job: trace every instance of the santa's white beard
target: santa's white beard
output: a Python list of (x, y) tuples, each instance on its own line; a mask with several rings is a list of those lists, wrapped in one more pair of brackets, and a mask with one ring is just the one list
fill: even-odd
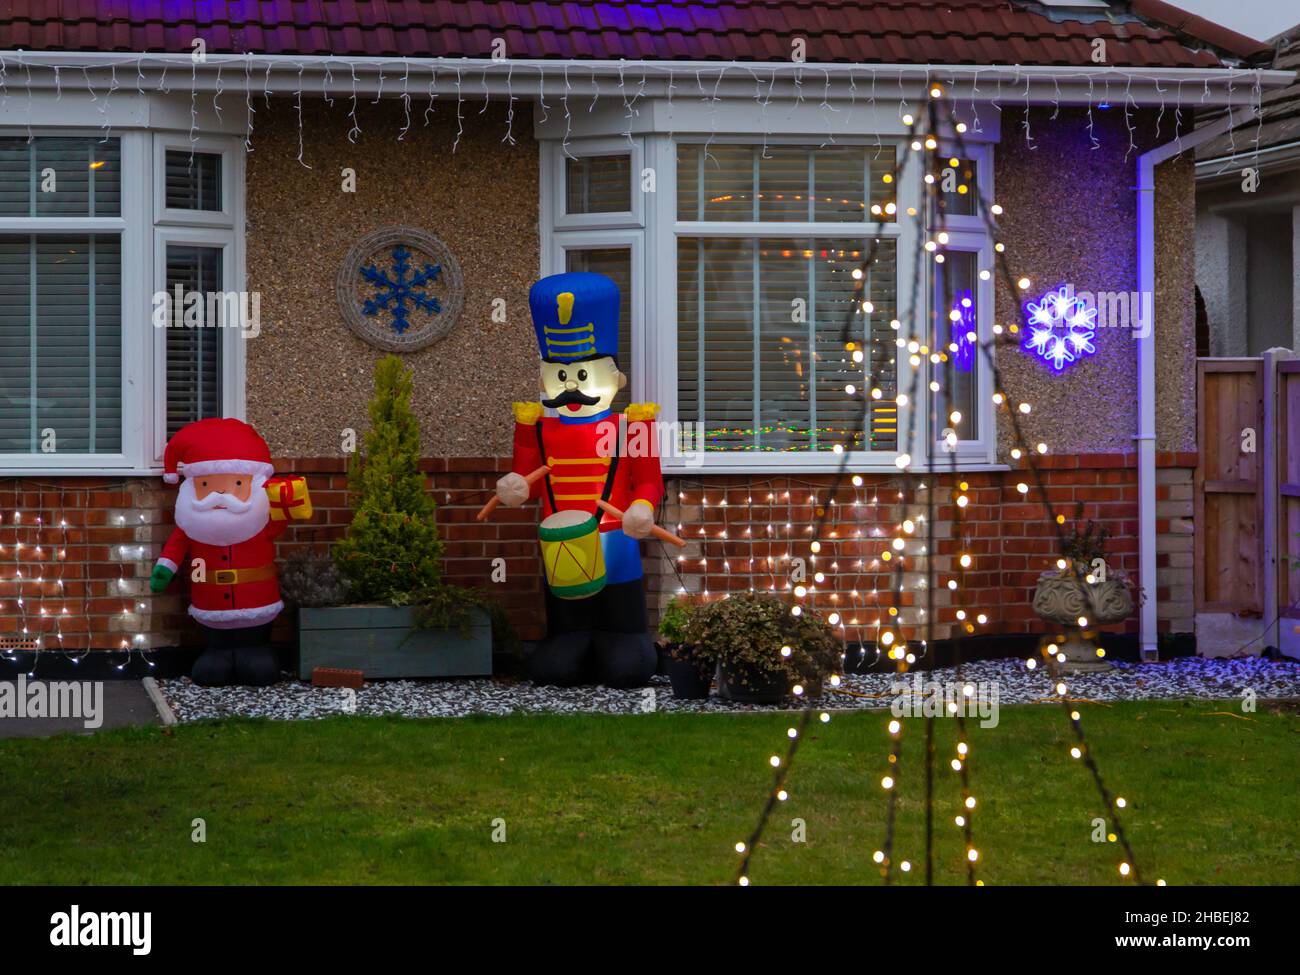
[(188, 537), (205, 544), (225, 546), (237, 544), (256, 536), (268, 522), (270, 515), (270, 500), (264, 489), (266, 476), (258, 475), (253, 477), (252, 488), (248, 501), (241, 501), (232, 495), (213, 492), (198, 501), (192, 479), (187, 477), (181, 483), (175, 510), (175, 521)]

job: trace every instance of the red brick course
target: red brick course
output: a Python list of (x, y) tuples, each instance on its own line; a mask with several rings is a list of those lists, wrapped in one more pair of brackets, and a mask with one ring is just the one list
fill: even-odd
[[(148, 574), (170, 527), (174, 492), (157, 478), (52, 477), (0, 480), (0, 636), (41, 635), (44, 648), (58, 647), (57, 632), (68, 649), (120, 649), (125, 643), (153, 647), (193, 642), (183, 582), (161, 597), (148, 593)], [(692, 591), (724, 592), (750, 588), (784, 588), (789, 577), (781, 556), (809, 557), (813, 526), (825, 508), (831, 475), (759, 476), (713, 475), (671, 479), (661, 520), (689, 541), (675, 569), (657, 543), (645, 546), (652, 611), (684, 583)], [(1028, 633), (1045, 630), (1029, 606), (1038, 575), (1058, 558), (1056, 531), (1034, 489), (1025, 497), (1015, 489), (1018, 481), (1035, 482), (1021, 470), (933, 476), (936, 574), (941, 587), (933, 593), (935, 618), (952, 625), (959, 607), (945, 587), (960, 551), (972, 554), (975, 563), (965, 571), (960, 603), (990, 618), (977, 632)], [(432, 458), (422, 464), (438, 506), (447, 581), (485, 589), (501, 600), (525, 639), (540, 637), (544, 625), (535, 510), (499, 508), (485, 524), (473, 520), (509, 461), (503, 458)], [(827, 573), (814, 598), (816, 606), (859, 621), (848, 637), (874, 639), (875, 624), (892, 604), (893, 567), (882, 561), (898, 516), (898, 476), (864, 475), (861, 488), (842, 482), (821, 539), (823, 552), (808, 570)], [(1137, 474), (1133, 455), (1042, 457), (1039, 465), (1052, 509), (1072, 522), (1077, 509), (1110, 531), (1109, 567), (1137, 575)], [(315, 512), (312, 522), (292, 524), (278, 545), (281, 559), (302, 546), (326, 546), (343, 534), (350, 519), (342, 458), (277, 459), (277, 472), (307, 476)], [(914, 626), (928, 599), (910, 575), (901, 605)], [(1196, 454), (1160, 454), (1157, 464), (1189, 482)], [(960, 545), (955, 526), (954, 482), (964, 482), (969, 503), (961, 515)], [(1190, 574), (1191, 568), (1161, 553), (1160, 572)], [(491, 582), (493, 559), (505, 559), (506, 583)], [(293, 620), (285, 613), (276, 632), (281, 639), (291, 639)], [(1169, 630), (1179, 613), (1161, 608), (1161, 629)], [(1175, 600), (1182, 599), (1183, 577), (1175, 575)], [(1160, 598), (1170, 599), (1168, 579), (1162, 574)], [(1116, 629), (1134, 631), (1136, 617)], [(1172, 488), (1161, 483), (1162, 504)], [(924, 501), (909, 511), (924, 512)]]

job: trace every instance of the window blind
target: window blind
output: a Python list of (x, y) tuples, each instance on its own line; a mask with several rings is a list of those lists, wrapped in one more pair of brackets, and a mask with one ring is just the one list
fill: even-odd
[[(895, 148), (833, 146), (821, 148), (719, 144), (679, 144), (678, 149), (678, 220), (695, 222), (736, 221), (775, 222), (893, 222), (895, 214), (885, 206), (894, 202)], [(868, 210), (875, 205), (880, 212)]]
[(121, 387), (121, 258), (119, 237), (112, 234), (84, 235), (44, 234), (36, 235), (0, 235), (0, 452), (58, 454), (118, 453), (121, 449), (122, 406)]
[[(189, 422), (222, 415), (222, 322), (212, 320), (208, 296), (223, 290), (223, 250), (219, 247), (168, 245), (166, 249), (166, 285), (171, 307), (171, 318), (166, 333), (166, 421), (168, 438)], [(198, 293), (202, 298), (202, 325), (186, 324), (184, 303), (174, 301), (178, 284), (183, 294)]]
[(599, 213), (622, 213), (631, 211), (631, 156), (627, 154), (578, 157), (574, 159), (566, 159), (566, 212), (570, 214)]
[(620, 292), (619, 337), (618, 361), (621, 372), (629, 377), (629, 383), (615, 398), (613, 406), (614, 411), (622, 411), (633, 399), (633, 390), (631, 385), (632, 367), (632, 329), (631, 310), (632, 288), (632, 268), (631, 249), (627, 247), (616, 248), (566, 249), (566, 270), (572, 272), (592, 272), (604, 274), (614, 281)]
[[(706, 450), (801, 451), (895, 449), (896, 423), (864, 423), (862, 397), (874, 382), (891, 401), (896, 393), (893, 319), (896, 298), (896, 247), (893, 239), (876, 240), (864, 283), (876, 306), (868, 315), (858, 303), (852, 271), (868, 260), (871, 241), (854, 238), (715, 238), (699, 236), (678, 238), (678, 417), (701, 426)], [(864, 353), (863, 363), (854, 362), (848, 342)]]
[(93, 138), (40, 137), (29, 140), (21, 138), (0, 138), (0, 217), (120, 217), (120, 141), (116, 139), (98, 140)]
[(167, 208), (206, 211), (222, 211), (221, 176), (222, 157), (219, 153), (191, 152), (180, 150), (166, 150), (165, 155), (165, 204)]

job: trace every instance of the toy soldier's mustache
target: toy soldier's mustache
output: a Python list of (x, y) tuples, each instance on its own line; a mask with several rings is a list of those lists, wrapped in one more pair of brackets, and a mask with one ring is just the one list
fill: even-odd
[(574, 404), (586, 406), (596, 405), (600, 402), (599, 398), (584, 394), (577, 390), (566, 390), (552, 399), (543, 399), (542, 403), (544, 407), (555, 409)]

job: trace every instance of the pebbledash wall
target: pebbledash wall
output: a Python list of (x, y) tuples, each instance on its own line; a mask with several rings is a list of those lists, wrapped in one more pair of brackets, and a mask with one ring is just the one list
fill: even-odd
[[(334, 306), (334, 275), (351, 243), (377, 226), (408, 222), (442, 237), (460, 261), (467, 291), (461, 322), (448, 338), (407, 358), (416, 372), (415, 409), (422, 422), (431, 490), (437, 499), (450, 581), (489, 588), (492, 559), (507, 559), (508, 583), (495, 588), (525, 638), (539, 637), (542, 618), (535, 510), (499, 511), (487, 525), (472, 518), (509, 462), (511, 400), (535, 398), (537, 357), (527, 310), (527, 289), (538, 267), (538, 145), (516, 119), (516, 145), (501, 143), (502, 120), (494, 107), (466, 122), (455, 154), (456, 119), (442, 117), (399, 142), (400, 108), (365, 106), (358, 143), (349, 142), (346, 111), (308, 110), (303, 167), (290, 105), (278, 104), (259, 123), (247, 169), (248, 289), (262, 292), (262, 334), (247, 343), (247, 418), (268, 438), (280, 472), (306, 475), (318, 514), (311, 523), (291, 526), (279, 548), (327, 544), (347, 528), (344, 430), (364, 431), (373, 362), (381, 355), (346, 330)], [(1127, 126), (1117, 113), (1096, 113), (1094, 151), (1082, 113), (1031, 113), (1032, 148), (1020, 135), (1020, 119), (1006, 111), (995, 166), (1008, 261), (1041, 291), (1067, 281), (1083, 292), (1136, 289), (1134, 166)], [(170, 527), (173, 492), (156, 479), (50, 478), (0, 481), (0, 508), (68, 520), (62, 583), (72, 605), (85, 605), (62, 629), (73, 645), (116, 649), (139, 635), (152, 648), (193, 642), (183, 589), (160, 597), (147, 595), (147, 571)], [(1054, 509), (1072, 519), (1076, 509), (1111, 530), (1108, 562), (1118, 570), (1137, 573), (1136, 368), (1133, 336), (1119, 328), (1100, 331), (1098, 354), (1057, 376), (1015, 349), (999, 355), (1006, 389), (1034, 404), (1027, 435), (1052, 447), (1039, 464)], [(1176, 159), (1157, 171), (1158, 593), (1162, 633), (1193, 631), (1194, 347), (1192, 305), (1192, 167)], [(824, 475), (693, 475), (670, 478), (661, 523), (682, 526), (690, 544), (679, 556), (648, 544), (645, 561), (654, 608), (681, 588), (712, 593), (785, 583), (766, 573), (763, 560), (807, 539), (832, 478)], [(1009, 458), (1010, 436), (1003, 425), (999, 456), (1009, 470), (933, 476), (937, 576), (944, 581), (954, 569), (952, 483), (966, 481), (972, 502), (961, 516), (976, 565), (965, 574), (964, 604), (990, 618), (980, 632), (1043, 632), (1029, 605), (1037, 576), (1056, 560), (1055, 533), (1041, 504), (1015, 491), (1024, 475)], [(815, 603), (857, 621), (848, 638), (872, 640), (890, 577), (871, 563), (883, 548), (871, 529), (887, 530), (897, 515), (897, 477), (865, 474), (863, 487), (838, 494), (822, 563), (830, 578)], [(937, 622), (952, 625), (958, 608), (944, 588), (933, 594)], [(1021, 296), (998, 294), (997, 321), (1019, 321)], [(341, 169), (357, 171), (357, 193), (340, 192)], [(0, 546), (25, 540), (4, 518)], [(491, 302), (506, 299), (507, 322), (491, 322)], [(912, 590), (903, 621), (918, 622), (918, 594)], [(1151, 117), (1135, 113), (1138, 132), (1151, 130)], [(287, 639), (293, 618), (286, 613), (277, 632)], [(17, 622), (11, 599), (0, 616)], [(1135, 632), (1136, 617), (1115, 629)]]

